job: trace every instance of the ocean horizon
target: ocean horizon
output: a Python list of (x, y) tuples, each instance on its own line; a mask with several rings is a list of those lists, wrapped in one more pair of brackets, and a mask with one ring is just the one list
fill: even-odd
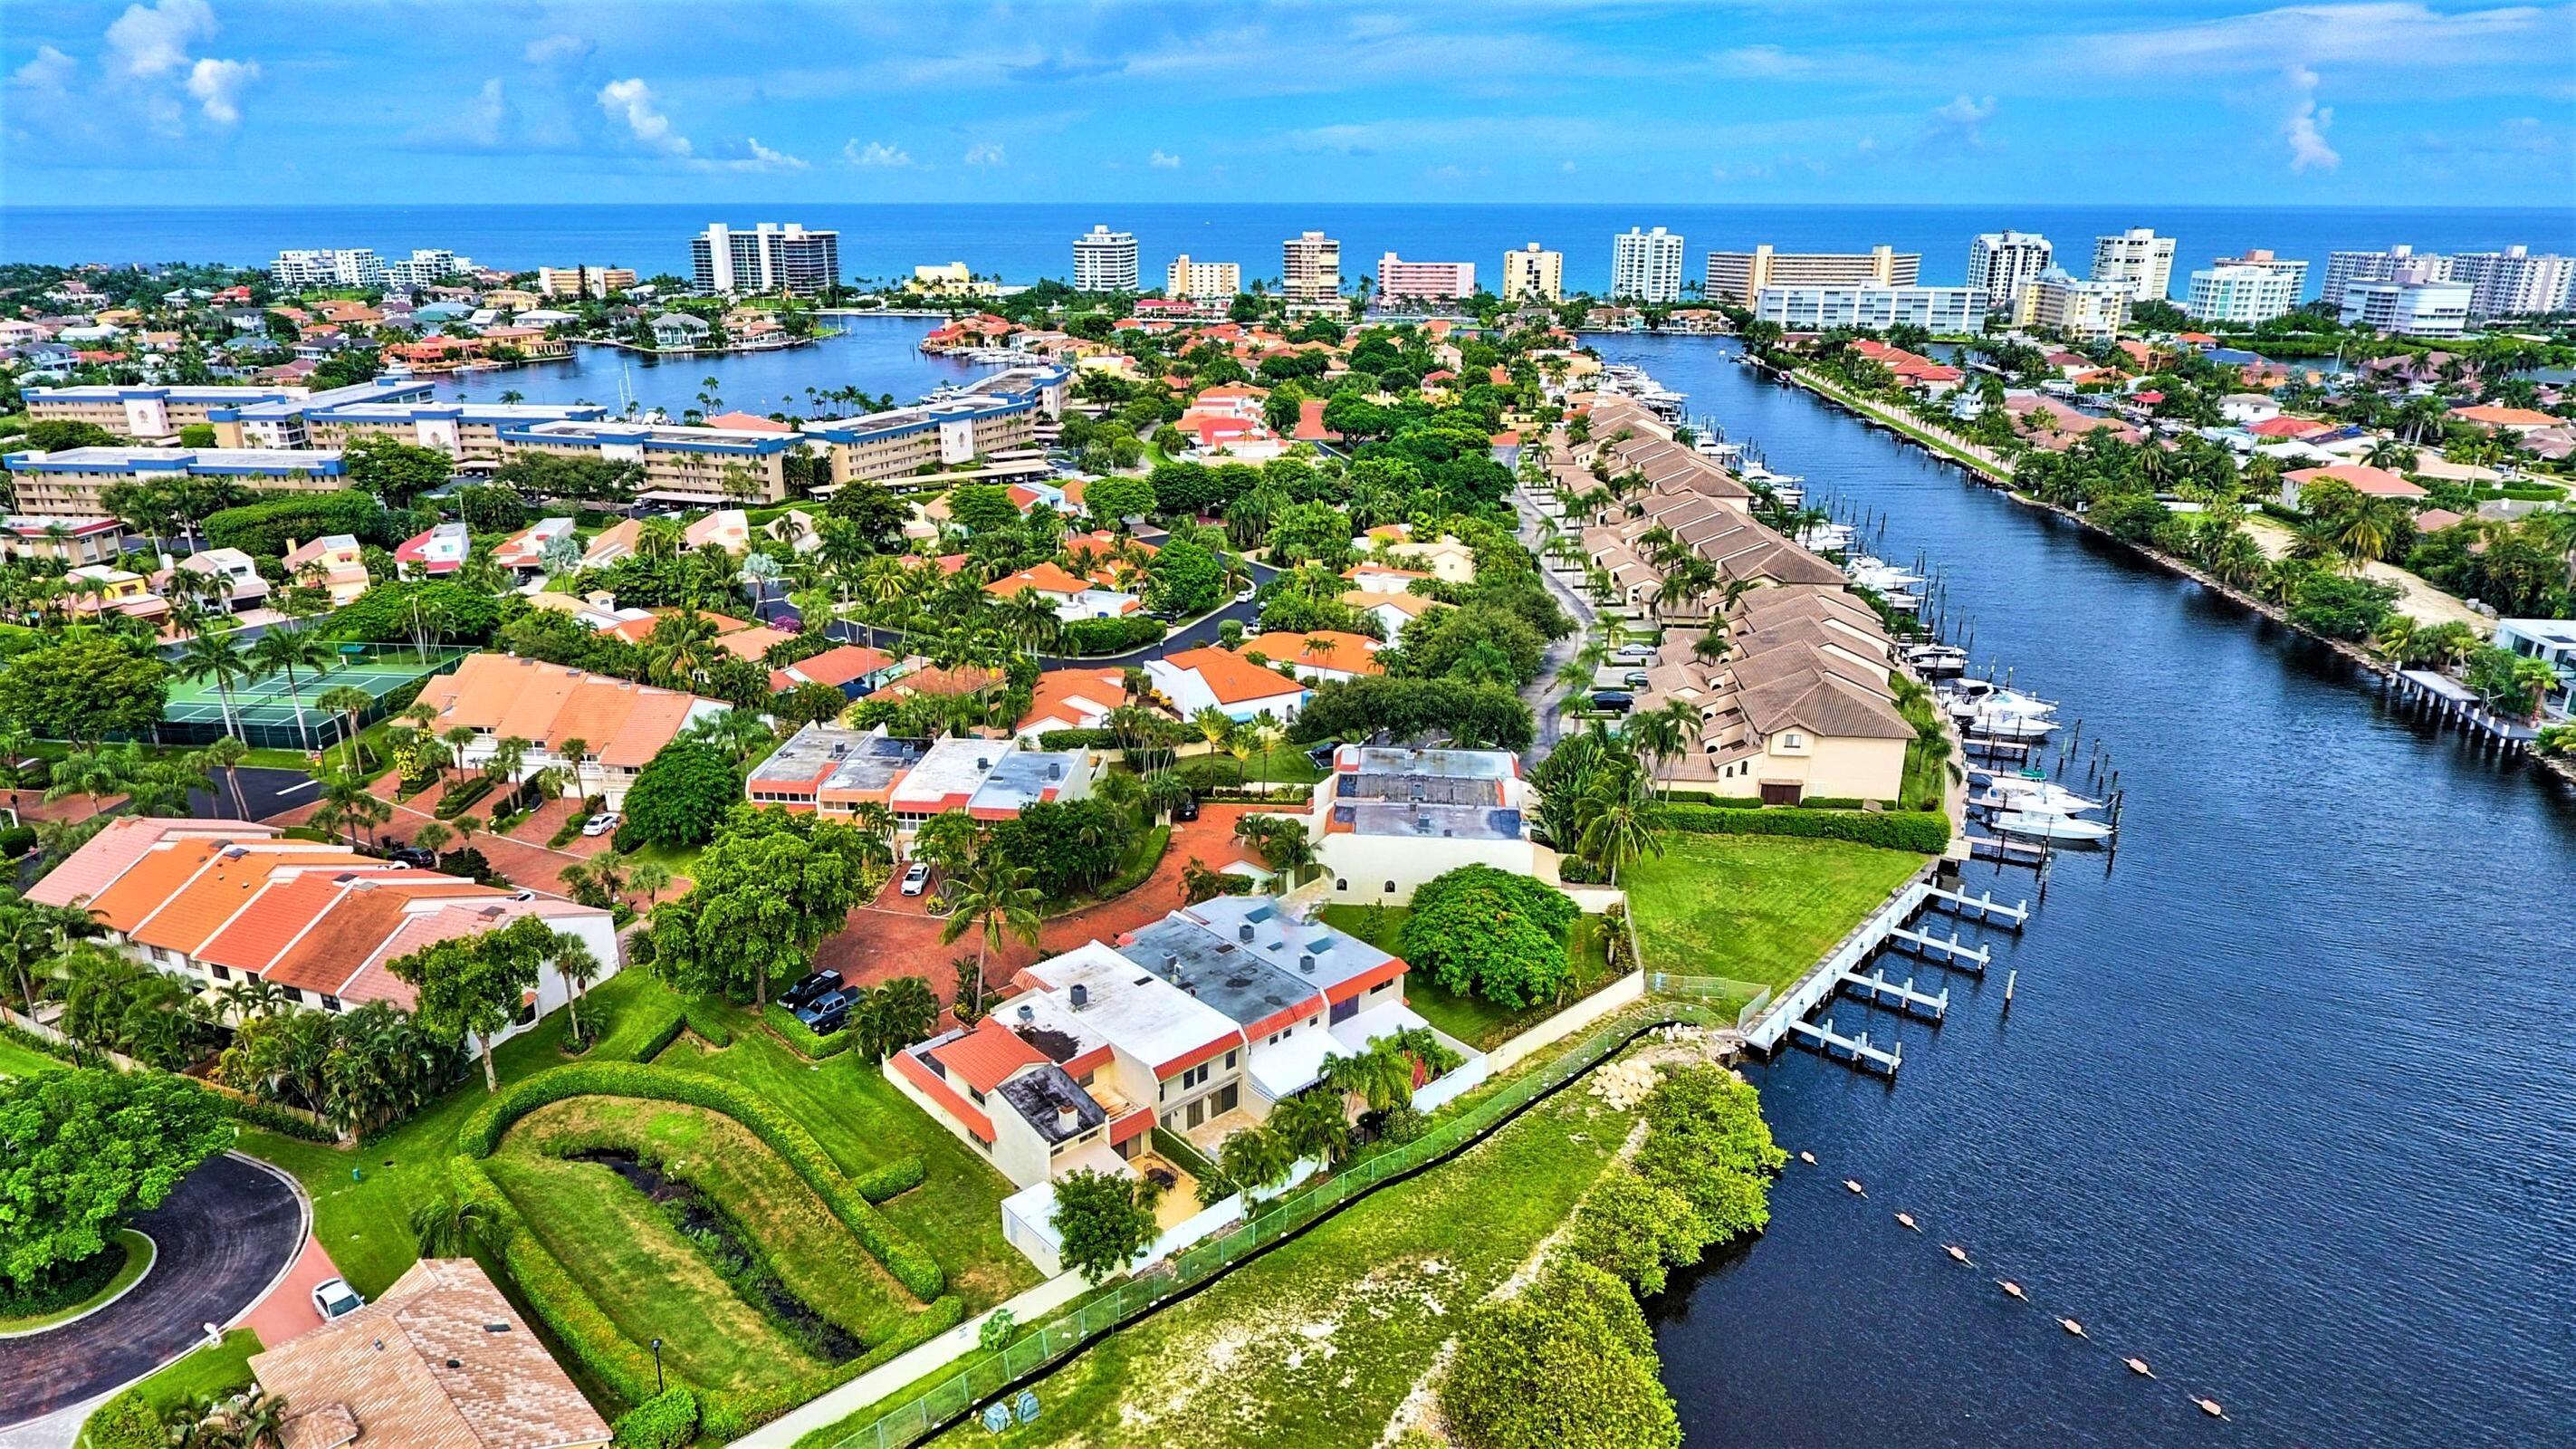
[(1707, 252), (1768, 243), (1782, 250), (1863, 250), (1879, 244), (1921, 254), (1924, 283), (1964, 282), (1970, 238), (2005, 228), (2048, 235), (2067, 271), (2088, 271), (2093, 237), (2143, 225), (2177, 238), (2176, 289), (2191, 268), (2256, 247), (2312, 262), (2307, 291), (2315, 296), (2329, 251), (2409, 244), (2421, 251), (2491, 250), (2522, 243), (2535, 251), (2576, 252), (2576, 209), (2006, 204), (1919, 205), (1371, 203), (782, 203), (751, 205), (717, 203), (0, 208), (0, 261), (56, 264), (201, 262), (264, 265), (286, 247), (371, 247), (390, 256), (438, 246), (500, 268), (602, 263), (686, 275), (691, 237), (710, 222), (794, 221), (839, 231), (842, 272), (851, 279), (904, 276), (916, 265), (957, 261), (1015, 284), (1069, 276), (1073, 238), (1099, 222), (1137, 235), (1144, 283), (1153, 287), (1174, 255), (1242, 264), (1246, 280), (1277, 277), (1283, 239), (1316, 228), (1342, 240), (1344, 277), (1374, 273), (1380, 255), (1475, 262), (1484, 285), (1498, 286), (1502, 252), (1533, 242), (1564, 253), (1566, 288), (1600, 293), (1608, 283), (1613, 236), (1632, 226), (1663, 226), (1685, 237), (1687, 278), (1704, 277)]

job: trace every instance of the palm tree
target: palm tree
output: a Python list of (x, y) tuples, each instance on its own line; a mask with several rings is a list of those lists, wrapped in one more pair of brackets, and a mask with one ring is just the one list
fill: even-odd
[[(578, 1004), (589, 984), (597, 979), (605, 967), (584, 943), (568, 933), (558, 932), (555, 937), (554, 969), (565, 979), (570, 992), (567, 1002), (568, 1021), (574, 1041), (583, 1039), (578, 1014)], [(600, 869), (599, 861), (606, 858), (594, 858), (593, 869)]]
[[(1655, 761), (1660, 770), (1687, 754), (1700, 725), (1698, 710), (1686, 700), (1673, 697), (1658, 708), (1630, 718), (1621, 731), (1641, 755)], [(1662, 781), (1668, 799), (1670, 782), (1667, 774)]]
[(227, 733), (238, 734), (240, 730), (233, 708), (231, 688), (253, 672), (228, 637), (201, 633), (187, 639), (174, 659), (177, 670), (185, 677), (193, 679), (211, 679), (217, 690)]
[(391, 817), (391, 806), (374, 796), (363, 779), (353, 773), (322, 773), (315, 777), (321, 797), (335, 824), (348, 826), (350, 845), (355, 849), (358, 843), (357, 828), (362, 825), (370, 827), (381, 825)]
[(1615, 887), (1620, 868), (1645, 854), (1661, 855), (1664, 847), (1635, 791), (1616, 779), (1607, 779), (1599, 795), (1586, 801), (1589, 808), (1579, 843), (1580, 853), (1605, 867), (1610, 885)]
[(309, 750), (311, 741), (297, 679), (297, 671), (300, 666), (319, 674), (327, 670), (334, 656), (330, 645), (319, 637), (305, 632), (271, 628), (264, 632), (252, 645), (249, 652), (252, 662), (265, 672), (281, 672), (285, 675), (299, 736)]
[(423, 1199), (413, 1208), (408, 1221), (421, 1258), (463, 1257), (476, 1251), (494, 1251), (506, 1234), (503, 1219), (492, 1205), (482, 1200), (463, 1198), (452, 1190)]
[(978, 854), (952, 897), (952, 912), (941, 930), (941, 944), (952, 944), (971, 930), (979, 931), (973, 1008), (978, 1016), (982, 1014), (984, 981), (991, 951), (1011, 936), (1034, 948), (1038, 940), (1040, 894), (1029, 882), (1034, 873), (1031, 868), (1014, 866), (988, 851)]
[(44, 800), (49, 803), (77, 794), (89, 796), (94, 814), (102, 810), (104, 797), (126, 791), (141, 763), (139, 748), (129, 745), (122, 749), (107, 746), (71, 750), (53, 766), (49, 788), (44, 792)]
[(472, 727), (460, 724), (445, 731), (440, 738), (450, 751), (450, 766), (461, 771), (465, 749), (478, 737)]
[(1295, 1164), (1297, 1154), (1275, 1132), (1262, 1128), (1249, 1128), (1228, 1135), (1220, 1146), (1217, 1158), (1218, 1173), (1235, 1189), (1249, 1195), (1282, 1182)]
[(1367, 1109), (1381, 1111), (1412, 1100), (1414, 1065), (1411, 1058), (1393, 1050), (1381, 1038), (1362, 1051), (1350, 1055), (1328, 1054), (1321, 1065), (1321, 1083)]
[(926, 982), (914, 975), (889, 980), (869, 995), (861, 1042), (870, 1059), (879, 1061), (906, 1046), (929, 1037), (936, 1023), (940, 1003)]
[(353, 772), (361, 768), (358, 752), (358, 737), (361, 717), (374, 703), (374, 697), (362, 689), (344, 684), (323, 691), (316, 700), (317, 707), (343, 719), (344, 768)]
[(1314, 1158), (1329, 1164), (1347, 1154), (1351, 1144), (1350, 1122), (1342, 1098), (1332, 1090), (1307, 1090), (1278, 1102), (1263, 1129), (1279, 1138), (1283, 1146), (1300, 1158)]

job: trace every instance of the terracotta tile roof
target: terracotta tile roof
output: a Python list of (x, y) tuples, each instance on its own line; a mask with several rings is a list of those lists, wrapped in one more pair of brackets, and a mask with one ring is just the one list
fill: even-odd
[(1341, 602), (1356, 609), (1373, 610), (1379, 607), (1392, 607), (1411, 617), (1418, 617), (1439, 606), (1440, 602), (1427, 596), (1403, 592), (1382, 592), (1358, 589), (1343, 592), (1339, 597)]
[(278, 827), (240, 822), (163, 817), (117, 816), (76, 853), (28, 889), (27, 898), (44, 904), (64, 906), (84, 898), (93, 900), (163, 840), (175, 834), (224, 839), (271, 839), (280, 833)]
[(138, 942), (191, 954), (268, 885), (272, 874), (281, 867), (302, 864), (344, 864), (364, 859), (341, 847), (320, 847), (298, 843), (259, 842), (236, 846), (220, 853), (129, 932)]
[(758, 661), (770, 647), (794, 638), (793, 634), (763, 625), (750, 627), (719, 636), (715, 642), (718, 647), (740, 658)]
[(770, 683), (773, 690), (783, 690), (808, 682), (844, 687), (859, 679), (890, 667), (895, 661), (891, 655), (865, 646), (844, 644), (771, 672)]
[(1296, 693), (1302, 686), (1225, 649), (1209, 646), (1170, 654), (1165, 662), (1174, 668), (1196, 673), (1217, 701), (1232, 704)]
[(221, 841), (200, 837), (179, 837), (150, 851), (87, 903), (92, 915), (114, 929), (129, 932), (186, 884), (224, 846)]
[(703, 427), (770, 433), (787, 433), (795, 431), (790, 425), (768, 417), (737, 411), (730, 411), (704, 419)]
[(2283, 473), (2284, 480), (2300, 488), (2321, 478), (2344, 482), (2366, 496), (2408, 498), (2425, 496), (2425, 490), (2394, 473), (2365, 464), (2340, 464)]
[(985, 592), (1004, 598), (1012, 597), (1024, 589), (1033, 589), (1043, 594), (1079, 595), (1092, 585), (1070, 574), (1050, 559), (985, 585)]
[[(1242, 640), (1238, 651), (1247, 656), (1257, 652), (1273, 662), (1288, 662), (1301, 666), (1365, 675), (1384, 672), (1372, 657), (1379, 643), (1362, 635), (1342, 631), (1324, 630), (1309, 633), (1277, 632), (1249, 636)], [(1309, 640), (1320, 640), (1330, 645), (1329, 649), (1316, 648)]]
[[(268, 980), (279, 985), (342, 996), (373, 952), (395, 934), (405, 920), (405, 894), (397, 890), (351, 889), (338, 892), (335, 903), (261, 974)], [(405, 992), (401, 1005), (410, 1005), (410, 987), (395, 981)]]
[(1085, 727), (1095, 717), (1117, 707), (1125, 698), (1124, 673), (1117, 669), (1074, 669), (1050, 670), (1040, 674), (1033, 690), (1031, 706), (1015, 727), (1024, 731), (1041, 722), (1060, 721), (1062, 727)]
[(363, 1443), (418, 1449), (568, 1449), (607, 1444), (612, 1431), (488, 1277), (471, 1259), (426, 1259), (411, 1266), (376, 1302), (251, 1358), (250, 1369), (270, 1396), (288, 1405), (286, 1437), (289, 1446), (337, 1444), (344, 1423), (353, 1423)]
[(980, 1092), (990, 1093), (1023, 1067), (1043, 1065), (1050, 1059), (997, 1019), (988, 1017), (965, 1035), (931, 1050), (929, 1054), (945, 1068), (953, 1079), (962, 1080)]
[(493, 654), (468, 656), (453, 674), (433, 678), (420, 697), (440, 712), (431, 729), (438, 733), (460, 725), (544, 743), (575, 737), (585, 739), (601, 763), (615, 767), (640, 767), (680, 732), (694, 706), (724, 707), (721, 702), (532, 660)]

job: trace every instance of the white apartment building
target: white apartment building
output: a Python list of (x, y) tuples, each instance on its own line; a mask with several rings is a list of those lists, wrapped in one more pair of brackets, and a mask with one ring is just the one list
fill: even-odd
[(1104, 224), (1096, 224), (1089, 233), (1077, 237), (1073, 243), (1074, 267), (1073, 287), (1082, 292), (1133, 292), (1139, 289), (1138, 243), (1133, 233), (1112, 231)]
[(1231, 299), (1241, 292), (1240, 266), (1236, 263), (1198, 262), (1185, 253), (1175, 257), (1167, 270), (1165, 292), (1171, 298), (1204, 298)]
[(2116, 338), (2126, 322), (2131, 295), (2127, 281), (2077, 280), (2061, 269), (2049, 268), (2031, 279), (2018, 294), (2013, 314), (2017, 326), (2088, 340)]
[(1615, 238), (1611, 295), (1614, 299), (1670, 303), (1680, 299), (1685, 247), (1684, 237), (1658, 225), (1650, 232), (1632, 226), (1628, 232)]
[(1550, 301), (1561, 301), (1563, 255), (1560, 251), (1543, 250), (1538, 242), (1532, 241), (1523, 248), (1504, 254), (1502, 298), (1507, 301), (1535, 298)]
[(2357, 283), (2380, 282), (2415, 283), (2453, 281), (2452, 260), (2438, 254), (2417, 254), (2410, 245), (2398, 244), (2381, 251), (2338, 251), (2330, 253), (2323, 277), (2321, 300), (2340, 309), (2348, 287)]
[(701, 292), (715, 294), (816, 293), (838, 283), (837, 230), (809, 230), (799, 223), (761, 223), (747, 232), (717, 222), (691, 240), (695, 288)]
[(2338, 319), (2346, 325), (2362, 325), (2384, 333), (2430, 338), (2456, 338), (2465, 334), (2474, 290), (2467, 282), (2378, 282), (2349, 283), (2344, 290)]
[(1307, 231), (1283, 243), (1283, 291), (1291, 302), (1329, 302), (1338, 299), (1341, 285), (1340, 265), (1341, 253), (1340, 242), (1319, 231)]
[(386, 265), (372, 248), (281, 251), (269, 269), (281, 289), (298, 289), (320, 286), (370, 289), (383, 288), (387, 282)]
[(1763, 243), (1750, 251), (1712, 252), (1707, 258), (1706, 294), (1750, 305), (1761, 290), (1770, 287), (1850, 286), (1913, 287), (1920, 281), (1920, 253), (1897, 253), (1884, 244), (1864, 253), (1782, 253)]
[(1809, 332), (1844, 326), (1879, 332), (1898, 324), (1921, 326), (1938, 335), (1982, 334), (1986, 318), (1985, 293), (1973, 287), (1846, 285), (1765, 286), (1755, 297), (1756, 319), (1771, 322), (1788, 331)]
[(2225, 258), (2191, 273), (2184, 310), (2203, 321), (2249, 325), (2286, 314), (2299, 306), (2308, 264), (2304, 261), (2279, 259), (2266, 249), (2251, 249), (2239, 258)]
[(1475, 268), (1473, 262), (1429, 262), (1407, 261), (1391, 251), (1382, 255), (1378, 264), (1377, 291), (1380, 300), (1409, 299), (1457, 300), (1473, 295), (1476, 289)]
[(2449, 257), (2449, 279), (2472, 286), (2469, 316), (2481, 318), (2535, 315), (2576, 309), (2576, 258), (2555, 254), (2532, 255), (2524, 245), (2513, 245), (2501, 252), (2463, 253)]
[(1968, 261), (1967, 286), (1985, 292), (1989, 312), (2013, 312), (2025, 286), (2052, 266), (2053, 246), (2044, 235), (2008, 231), (1980, 234), (1972, 240)]
[(2090, 275), (2093, 280), (2120, 284), (2127, 288), (2133, 300), (2164, 300), (2168, 297), (2176, 240), (2156, 234), (2151, 228), (2135, 227), (2118, 234), (2096, 237)]
[(431, 286), (470, 271), (473, 265), (471, 259), (459, 256), (451, 250), (437, 248), (413, 249), (408, 260), (387, 261), (383, 266), (387, 284), (398, 288), (413, 289)]

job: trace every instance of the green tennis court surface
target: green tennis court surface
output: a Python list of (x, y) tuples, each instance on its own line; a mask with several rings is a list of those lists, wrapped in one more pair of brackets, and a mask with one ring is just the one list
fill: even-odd
[[(296, 670), (291, 683), (283, 670), (236, 681), (221, 690), (211, 678), (171, 678), (160, 734), (166, 744), (203, 744), (229, 732), (258, 747), (303, 748), (337, 742), (347, 725), (345, 717), (319, 708), (320, 695), (344, 687), (362, 690), (376, 702), (358, 718), (361, 730), (388, 712), (387, 697), (452, 666), (471, 651), (453, 648), (423, 652), (401, 646), (350, 645), (327, 671)], [(297, 720), (299, 702), (303, 719), (301, 730)]]

